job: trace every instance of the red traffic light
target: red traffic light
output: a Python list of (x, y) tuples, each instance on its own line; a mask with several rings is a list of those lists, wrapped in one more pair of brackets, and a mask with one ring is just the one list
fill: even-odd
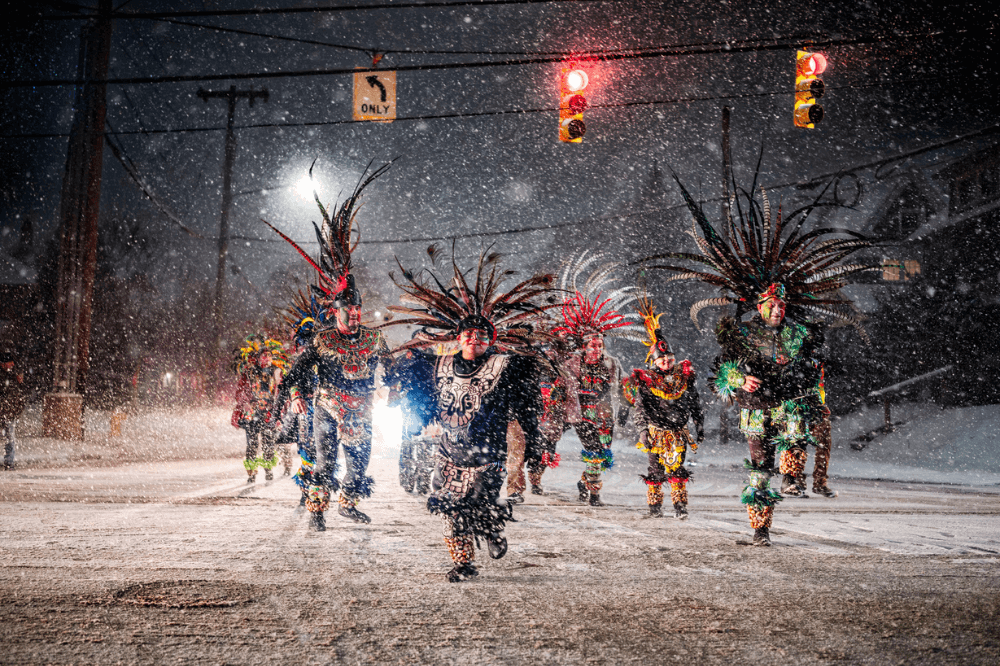
[(564, 77), (564, 85), (566, 90), (570, 92), (578, 92), (586, 88), (589, 82), (589, 78), (586, 72), (580, 69), (574, 69), (567, 72)]

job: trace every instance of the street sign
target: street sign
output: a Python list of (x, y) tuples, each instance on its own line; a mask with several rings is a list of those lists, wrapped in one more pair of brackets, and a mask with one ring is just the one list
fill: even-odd
[(392, 122), (396, 117), (396, 71), (381, 71), (375, 72), (369, 71), (354, 74), (353, 120), (383, 122)]

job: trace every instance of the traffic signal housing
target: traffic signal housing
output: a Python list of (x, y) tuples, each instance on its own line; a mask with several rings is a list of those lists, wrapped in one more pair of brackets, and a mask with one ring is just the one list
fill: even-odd
[(583, 119), (583, 112), (589, 106), (586, 96), (589, 77), (584, 69), (577, 67), (567, 67), (562, 69), (560, 77), (559, 134), (560, 140), (564, 142), (580, 143), (586, 131), (586, 126)]
[(820, 76), (827, 68), (827, 59), (822, 53), (815, 53), (802, 50), (798, 50), (796, 59), (795, 100), (793, 121), (796, 127), (813, 128), (824, 118), (824, 108), (815, 101), (824, 95), (825, 85)]

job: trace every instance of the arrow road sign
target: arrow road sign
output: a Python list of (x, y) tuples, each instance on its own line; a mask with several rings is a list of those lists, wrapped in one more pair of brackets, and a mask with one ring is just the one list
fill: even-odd
[(354, 95), (353, 116), (354, 120), (381, 122), (390, 122), (396, 118), (396, 71), (381, 71), (358, 73), (354, 74)]

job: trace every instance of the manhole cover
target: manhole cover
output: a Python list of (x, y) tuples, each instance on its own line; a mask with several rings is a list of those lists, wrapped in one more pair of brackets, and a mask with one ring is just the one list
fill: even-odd
[(169, 608), (228, 607), (251, 603), (255, 601), (254, 590), (247, 584), (213, 581), (188, 580), (186, 581), (168, 581), (144, 583), (132, 585), (115, 592), (112, 596), (113, 602), (132, 605)]

